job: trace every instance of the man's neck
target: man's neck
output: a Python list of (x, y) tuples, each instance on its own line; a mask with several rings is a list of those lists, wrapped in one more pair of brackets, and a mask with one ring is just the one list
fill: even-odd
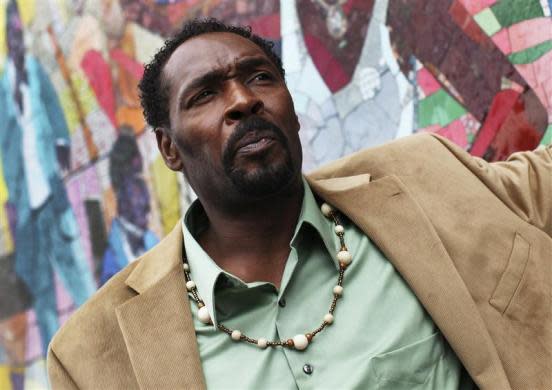
[(209, 227), (198, 239), (199, 243), (206, 252), (221, 268), (247, 282), (258, 281), (268, 281), (279, 287), (285, 265), (290, 252), (290, 244), (300, 212), (303, 199), (303, 190), (302, 182), (296, 191), (273, 198), (251, 204), (240, 213), (227, 214), (215, 207), (204, 207), (209, 220)]

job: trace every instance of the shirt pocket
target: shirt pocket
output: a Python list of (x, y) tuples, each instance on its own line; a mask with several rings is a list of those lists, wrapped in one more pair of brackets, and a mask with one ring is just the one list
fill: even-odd
[(374, 388), (381, 390), (422, 389), (426, 389), (427, 385), (434, 373), (438, 364), (445, 352), (444, 341), (441, 333), (437, 332), (419, 341), (396, 350), (373, 357), (370, 366), (371, 366), (373, 378), (377, 384)]
[(497, 309), (500, 313), (504, 314), (510, 305), (512, 300), (525, 272), (530, 255), (530, 245), (528, 241), (523, 238), (520, 234), (516, 232), (512, 249), (507, 265), (489, 301), (490, 304)]

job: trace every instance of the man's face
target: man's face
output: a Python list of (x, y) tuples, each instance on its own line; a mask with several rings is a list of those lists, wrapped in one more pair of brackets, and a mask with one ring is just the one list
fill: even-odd
[(167, 162), (166, 149), (162, 148), (161, 133), (173, 143), (177, 157), (169, 166), (175, 170), (182, 170), (199, 197), (213, 201), (234, 196), (239, 199), (245, 197), (261, 198), (272, 195), (284, 190), (300, 176), (302, 157), (301, 147), (298, 135), (299, 126), (291, 98), (284, 81), (276, 67), (259, 47), (247, 39), (232, 33), (208, 33), (193, 38), (185, 42), (174, 52), (165, 66), (163, 76), (169, 88), (169, 106), (171, 130), (157, 134), (161, 152)]

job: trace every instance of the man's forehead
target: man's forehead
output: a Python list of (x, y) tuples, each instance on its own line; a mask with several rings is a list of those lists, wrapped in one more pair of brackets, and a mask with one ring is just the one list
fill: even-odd
[(233, 33), (219, 32), (203, 34), (192, 38), (184, 42), (176, 49), (167, 62), (164, 68), (165, 75), (172, 81), (176, 77), (181, 80), (195, 77), (200, 74), (215, 69), (226, 68), (237, 62), (242, 58), (252, 56), (260, 56), (267, 57), (263, 50), (253, 42), (246, 38)]

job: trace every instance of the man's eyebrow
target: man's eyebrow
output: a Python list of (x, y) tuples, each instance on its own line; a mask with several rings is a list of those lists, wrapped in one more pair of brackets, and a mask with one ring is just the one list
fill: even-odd
[[(192, 91), (208, 85), (216, 84), (228, 77), (228, 72), (224, 69), (214, 69), (199, 76), (192, 80), (181, 92), (179, 98), (180, 106), (184, 108), (185, 102), (185, 97)], [(259, 57), (247, 57), (236, 62), (236, 68), (238, 73), (250, 70), (260, 66), (268, 66), (274, 68), (276, 68), (268, 58), (257, 56)]]
[(181, 102), (184, 97), (192, 91), (207, 85), (211, 85), (221, 81), (227, 77), (227, 71), (220, 69), (216, 69), (207, 72), (197, 77), (190, 82), (182, 91), (179, 98), (180, 98)]
[(247, 57), (236, 62), (236, 67), (238, 71), (249, 70), (261, 66), (267, 66), (275, 68), (272, 62), (267, 58), (258, 56), (259, 57)]

